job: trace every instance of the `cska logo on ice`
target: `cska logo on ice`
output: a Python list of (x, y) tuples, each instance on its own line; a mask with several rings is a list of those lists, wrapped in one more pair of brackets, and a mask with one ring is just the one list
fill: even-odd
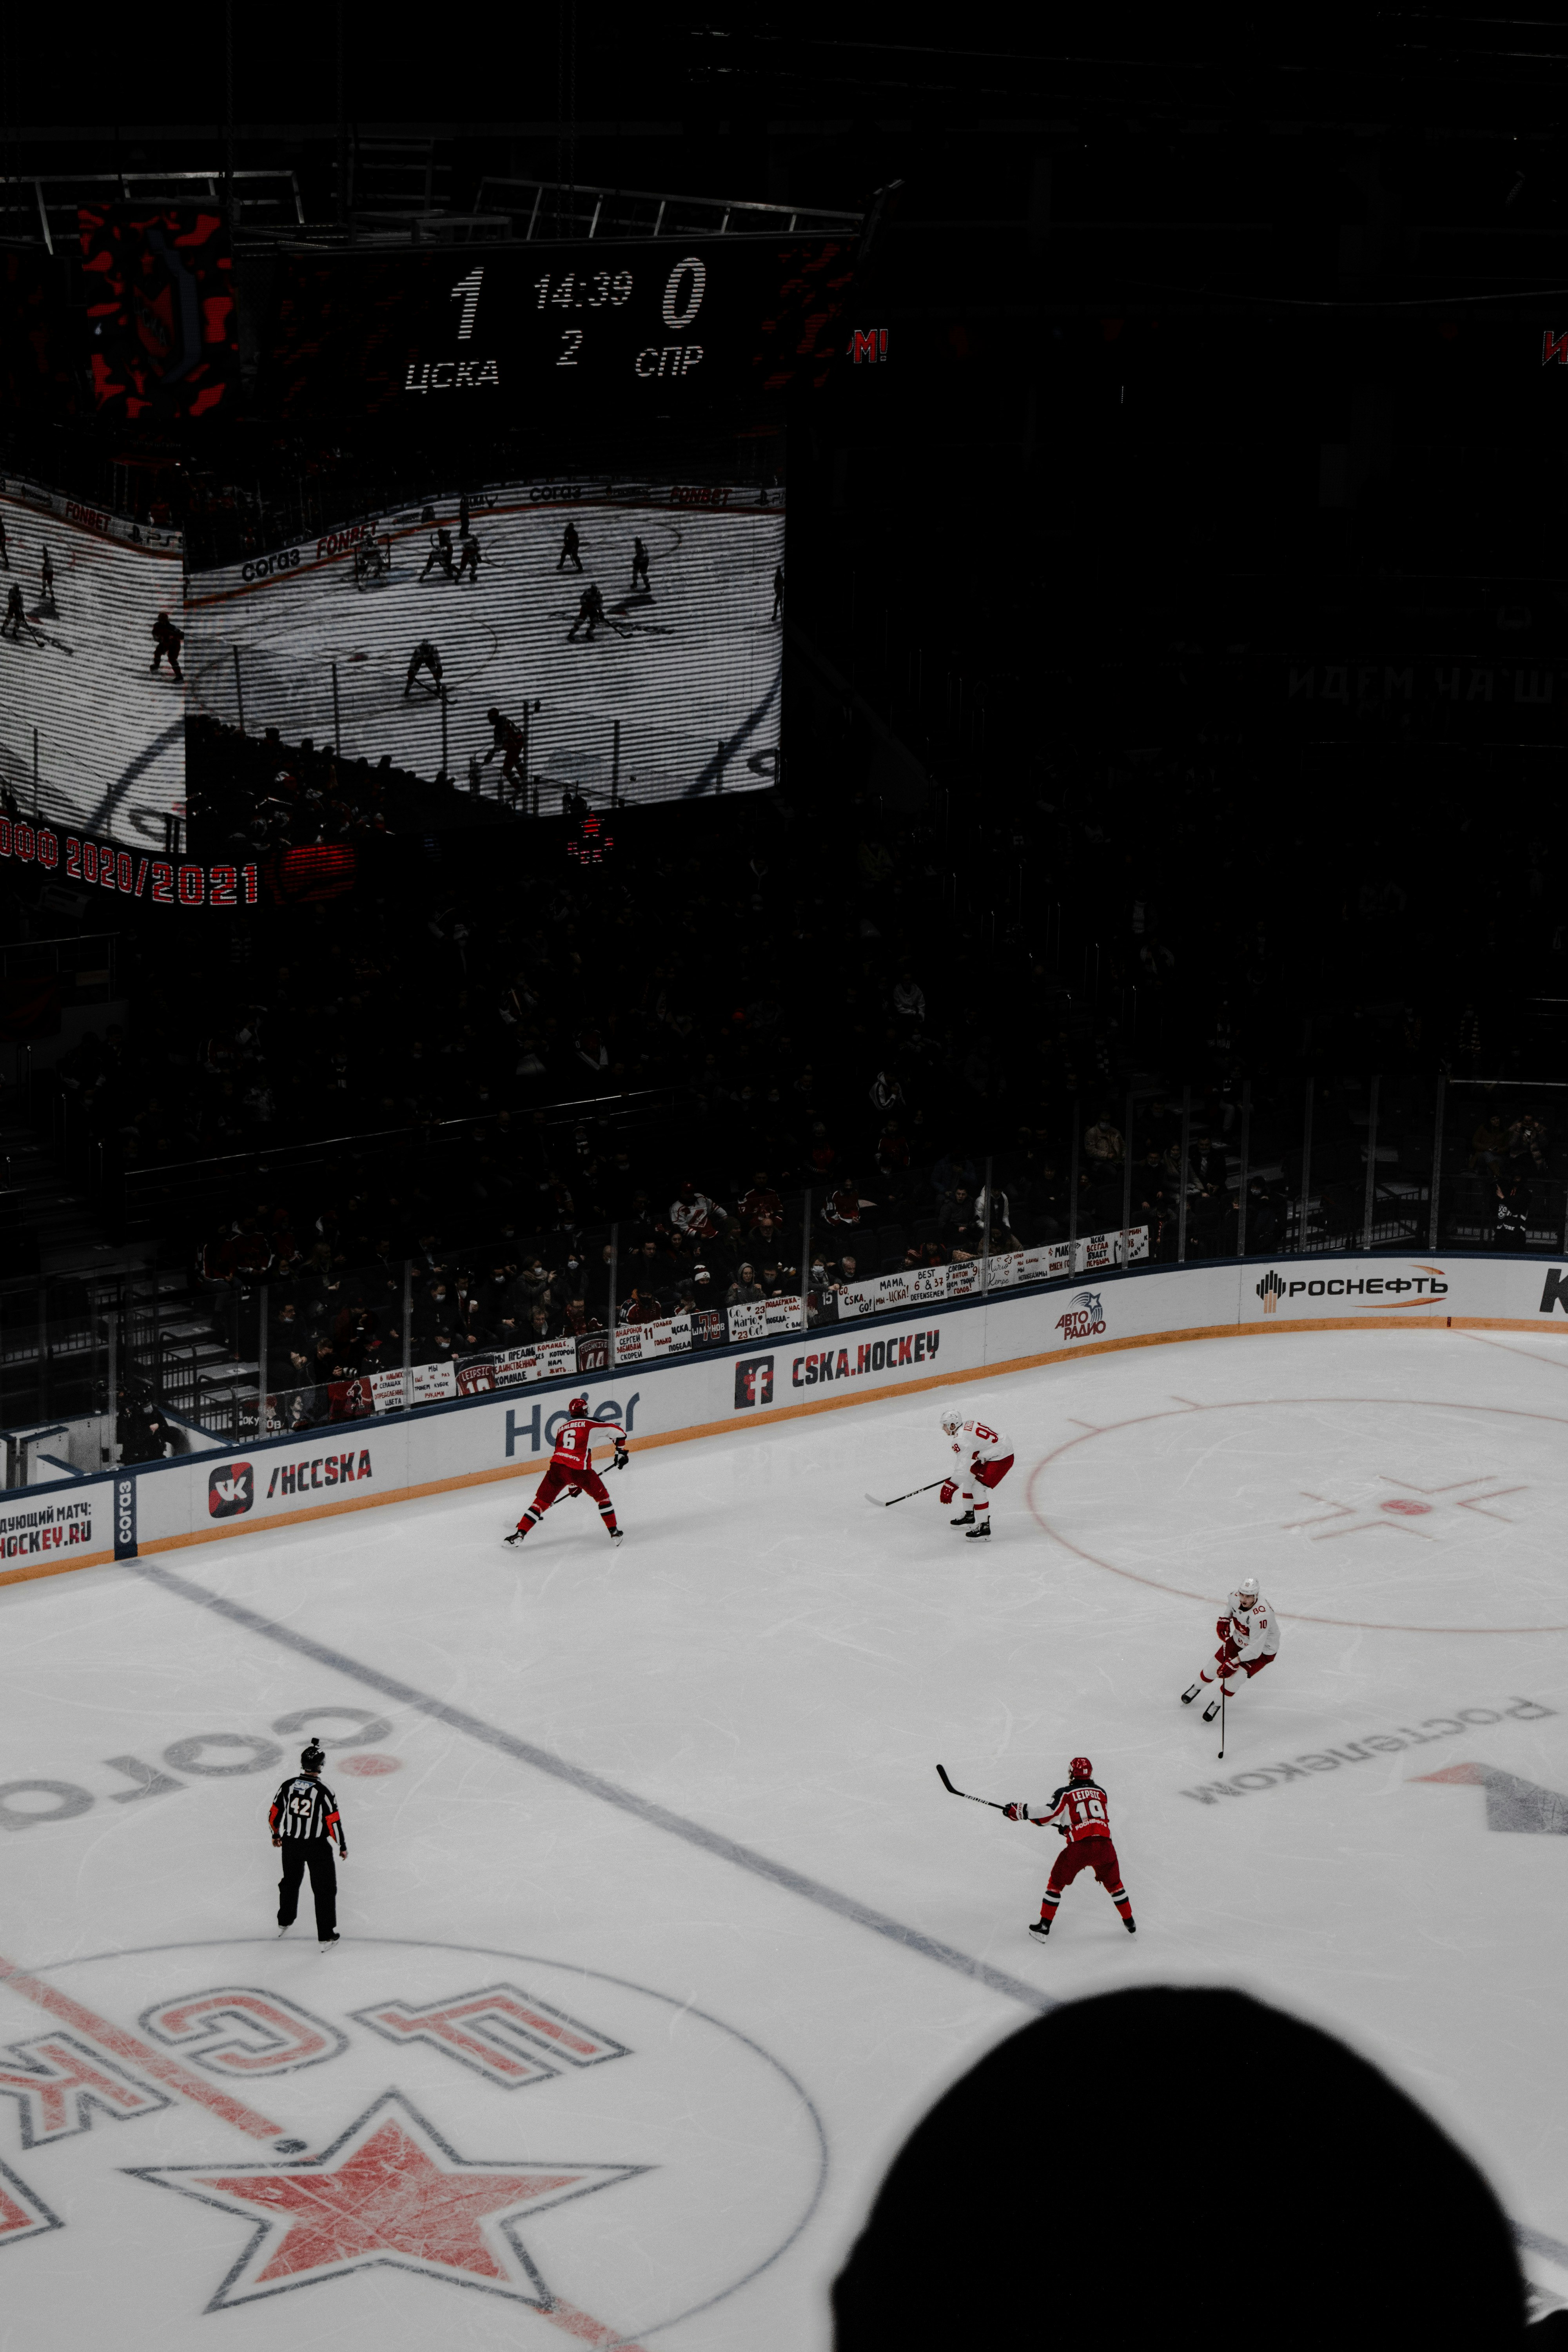
[[(0, 1980), (0, 2122), (7, 2142), (0, 2166), (0, 2249), (68, 2228), (79, 2245), (49, 2294), (52, 2342), (88, 2343), (127, 2199), (160, 2254), (117, 2284), (127, 2343), (196, 2342), (202, 2315), (288, 2295), (270, 2321), (273, 2336), (311, 2336), (313, 2301), (342, 2341), (367, 2344), (384, 2335), (389, 2295), (418, 2296), (426, 2341), (501, 2339), (495, 2324), (442, 2315), (432, 2290), (445, 2284), (506, 2303), (530, 2347), (552, 2332), (590, 2347), (659, 2341), (647, 2303), (647, 2241), (673, 2249), (666, 2287), (679, 2307), (710, 2307), (784, 2252), (822, 2194), (821, 2130), (798, 2084), (755, 2039), (664, 1992), (565, 1962), (430, 1942), (343, 1938), (303, 2002), (299, 1951), (253, 1936), (249, 1942), (167, 1946), (142, 1968), (114, 1953), (74, 1968), (68, 2033), (58, 2028), (59, 1990), (20, 1968)], [(725, 2230), (712, 2228), (713, 2148), (746, 2145), (752, 2134), (768, 2149), (769, 2197)], [(263, 1917), (270, 1906), (270, 1853), (254, 1875)], [(605, 2219), (586, 2229), (566, 2210), (589, 2198)]]
[(1073, 1295), (1067, 1310), (1058, 1320), (1056, 1327), (1065, 1341), (1078, 1341), (1104, 1334), (1107, 1328), (1100, 1293), (1086, 1290)]

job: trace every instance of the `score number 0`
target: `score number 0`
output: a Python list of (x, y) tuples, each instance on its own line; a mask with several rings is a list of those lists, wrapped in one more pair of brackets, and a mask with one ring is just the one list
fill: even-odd
[[(661, 301), (661, 315), (668, 329), (681, 332), (695, 322), (706, 292), (707, 268), (699, 257), (688, 256), (675, 265), (669, 275)], [(461, 302), (457, 341), (470, 341), (473, 335), (485, 273), (484, 266), (479, 264), (451, 288), (449, 299)], [(572, 330), (563, 338), (565, 349), (557, 365), (574, 365), (584, 337), (581, 331)], [(548, 294), (548, 278), (542, 282), (539, 307), (542, 307)], [(629, 272), (625, 280), (626, 294), (632, 289)], [(617, 278), (615, 294), (624, 299)]]

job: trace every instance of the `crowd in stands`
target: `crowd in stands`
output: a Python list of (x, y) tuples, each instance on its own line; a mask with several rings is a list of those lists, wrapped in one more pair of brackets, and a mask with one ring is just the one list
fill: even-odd
[[(838, 1295), (872, 1275), (979, 1257), (986, 1237), (984, 1165), (949, 1152), (928, 1172), (910, 1169), (901, 1137), (886, 1122), (876, 1199), (858, 1178), (833, 1174), (806, 1195), (782, 1192), (765, 1168), (721, 1199), (685, 1180), (668, 1200), (645, 1192), (625, 1148), (601, 1167), (582, 1127), (564, 1139), (573, 1157), (547, 1167), (523, 1137), (515, 1154), (487, 1150), (482, 1171), (494, 1222), (489, 1235), (453, 1240), (428, 1196), (367, 1191), (301, 1213), (277, 1196), (258, 1200), (208, 1240), (196, 1270), (218, 1329), (243, 1354), (259, 1341), (258, 1285), (268, 1286), (268, 1383), (275, 1391), (357, 1378), (401, 1367), (405, 1308), (409, 1318), (412, 1362), (424, 1365), (605, 1330), (737, 1306), (801, 1300), (812, 1323), (834, 1319)], [(577, 1214), (572, 1182), (603, 1191), (626, 1186), (614, 1224), (585, 1227)], [(1005, 1193), (991, 1194), (990, 1245), (997, 1252), (1016, 1246)]]
[(374, 761), (340, 756), (329, 744), (306, 737), (297, 745), (285, 745), (273, 727), (258, 737), (246, 736), (209, 717), (195, 717), (187, 723), (187, 803), (190, 849), (196, 857), (237, 863), (258, 862), (290, 849), (420, 834), (431, 827), (500, 821), (498, 804), (394, 765), (389, 754)]
[[(992, 1248), (1146, 1226), (1152, 1257), (1271, 1255), (1296, 1243), (1303, 1072), (1320, 1089), (1313, 1148), (1314, 1240), (1360, 1233), (1365, 1139), (1337, 1076), (1343, 1037), (1315, 1010), (1284, 1023), (1275, 1002), (1289, 976), (1260, 918), (1207, 960), (1125, 864), (1126, 888), (1100, 909), (1096, 951), (1062, 933), (1060, 905), (1022, 881), (1014, 908), (977, 912), (951, 890), (950, 814), (937, 799), (911, 816), (850, 795), (827, 814), (773, 793), (617, 814), (615, 855), (595, 868), (573, 861), (569, 824), (522, 822), (483, 836), (415, 838), (337, 898), (122, 932), (130, 1020), (77, 1045), (56, 1067), (72, 1132), (96, 1145), (176, 1261), (196, 1266), (220, 1321), (260, 1280), (289, 1291), (310, 1363), (401, 1360), (403, 1261), (415, 1261), (417, 1340), (426, 1360), (602, 1324), (611, 1312), (605, 1247), (618, 1224), (616, 1321), (808, 1293), (813, 1310), (868, 1276), (973, 1255), (984, 1244), (988, 1164)], [(1500, 1060), (1473, 1006), (1426, 1019), (1400, 1000), (1374, 1006), (1355, 1044), (1360, 1066), (1385, 1071), (1377, 1159), (1429, 1167), (1434, 1077)], [(1502, 1194), (1545, 1184), (1552, 1156), (1539, 1113), (1512, 1097), (1464, 1155), (1504, 1231)], [(377, 825), (376, 798), (331, 792), (330, 761), (288, 753), (295, 785), (265, 815), (265, 840), (297, 845), (327, 824)], [(1050, 879), (1103, 851), (1094, 824), (1042, 796), (1026, 845)], [(234, 1174), (195, 1212), (158, 1206), (163, 1171), (229, 1160)], [(275, 746), (233, 741), (260, 786), (276, 785)], [(1012, 816), (976, 836), (989, 857), (1006, 852)], [(351, 1140), (300, 1165), (307, 1140)], [(810, 1258), (801, 1257), (805, 1191), (811, 1191)], [(1477, 1120), (1456, 1111), (1449, 1154)]]

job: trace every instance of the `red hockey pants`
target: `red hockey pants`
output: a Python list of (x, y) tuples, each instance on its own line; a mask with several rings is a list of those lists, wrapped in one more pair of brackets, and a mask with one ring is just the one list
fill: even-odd
[(1052, 1918), (1067, 1886), (1086, 1869), (1090, 1869), (1125, 1917), (1130, 1914), (1130, 1904), (1122, 1885), (1117, 1855), (1112, 1840), (1105, 1836), (1092, 1836), (1065, 1843), (1051, 1871), (1042, 1906), (1042, 1916)]
[(576, 1486), (587, 1493), (605, 1515), (614, 1517), (613, 1502), (602, 1478), (590, 1464), (570, 1466), (553, 1461), (545, 1473), (525, 1516), (537, 1521), (567, 1486)]

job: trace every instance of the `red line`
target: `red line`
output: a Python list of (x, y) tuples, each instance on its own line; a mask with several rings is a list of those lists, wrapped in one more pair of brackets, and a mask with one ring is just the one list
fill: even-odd
[(580, 2341), (595, 2347), (605, 2347), (605, 2352), (641, 2352), (641, 2348), (630, 2339), (604, 2326), (590, 2315), (557, 2298), (542, 2309), (542, 2315)]
[(257, 2139), (271, 2143), (283, 2136), (286, 2127), (267, 2118), (216, 2085), (193, 2074), (179, 2062), (158, 2052), (133, 2034), (102, 2018), (52, 1986), (16, 1967), (0, 1955), (0, 1980), (92, 2040), (100, 2047), (138, 2066), (165, 2086), (206, 2107)]

